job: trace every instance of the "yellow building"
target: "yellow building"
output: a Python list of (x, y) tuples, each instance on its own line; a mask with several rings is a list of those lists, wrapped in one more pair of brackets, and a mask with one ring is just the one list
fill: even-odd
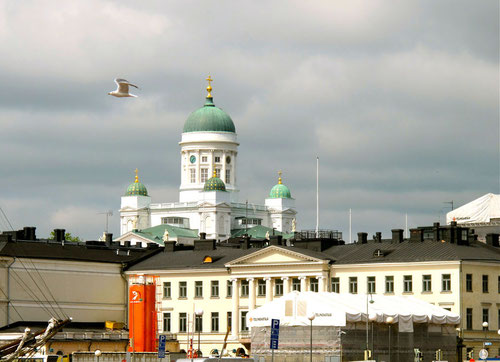
[[(436, 224), (432, 227), (413, 229), (410, 240), (403, 240), (402, 230), (394, 230), (392, 239), (382, 240), (379, 234), (374, 240), (366, 241), (366, 234), (360, 233), (358, 243), (345, 245), (334, 239), (281, 241), (281, 237), (272, 237), (268, 240), (242, 240), (238, 242), (217, 244), (212, 240), (197, 240), (190, 250), (179, 250), (173, 245), (167, 245), (164, 251), (129, 268), (125, 273), (129, 276), (141, 274), (158, 276), (158, 291), (161, 301), (158, 305), (160, 332), (175, 333), (183, 349), (189, 348), (189, 341), (193, 336), (195, 349), (200, 335), (202, 352), (206, 355), (213, 349), (221, 350), (226, 329), (231, 328), (228, 349), (249, 348), (249, 334), (245, 318), (247, 312), (293, 290), (306, 291), (327, 291), (345, 293), (374, 293), (388, 295), (411, 295), (459, 314), (462, 318), (460, 333), (468, 350), (474, 348), (476, 355), (485, 340), (492, 343), (488, 348), (491, 355), (500, 355), (500, 336), (497, 332), (500, 328), (500, 249), (497, 236), (490, 240), (490, 245), (475, 241), (469, 229), (453, 225), (444, 227)], [(487, 331), (481, 326), (484, 321), (488, 322)]]

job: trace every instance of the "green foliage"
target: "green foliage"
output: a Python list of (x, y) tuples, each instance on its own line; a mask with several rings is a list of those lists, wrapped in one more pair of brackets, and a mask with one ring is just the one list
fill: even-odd
[[(71, 233), (65, 233), (65, 240), (71, 242), (81, 242), (82, 240), (77, 236), (72, 236)], [(48, 239), (51, 240), (55, 240), (55, 235), (54, 231), (52, 231)]]

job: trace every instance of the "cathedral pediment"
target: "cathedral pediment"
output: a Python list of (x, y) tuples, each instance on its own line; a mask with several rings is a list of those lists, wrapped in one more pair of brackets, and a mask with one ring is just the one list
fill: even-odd
[(276, 246), (270, 246), (268, 247), (257, 251), (253, 253), (234, 260), (224, 266), (229, 267), (233, 267), (255, 265), (271, 265), (288, 264), (323, 263), (323, 259), (310, 256), (284, 247)]

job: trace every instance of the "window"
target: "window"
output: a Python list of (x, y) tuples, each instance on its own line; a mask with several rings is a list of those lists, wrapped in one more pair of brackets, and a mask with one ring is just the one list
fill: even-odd
[(211, 332), (218, 332), (219, 330), (219, 313), (217, 312), (212, 312), (211, 315)]
[(191, 168), (190, 171), (190, 183), (196, 183), (196, 170), (193, 168)]
[(241, 327), (241, 331), (248, 331), (248, 327), (246, 321), (246, 316), (248, 312), (249, 311), (241, 311), (241, 319), (240, 323)]
[(319, 290), (319, 282), (317, 278), (310, 278), (310, 291), (313, 292), (318, 292)]
[(249, 281), (247, 280), (242, 280), (241, 285), (241, 297), (248, 297), (249, 295)]
[(259, 279), (258, 282), (258, 296), (265, 296), (266, 294), (266, 281), (263, 279)]
[(186, 332), (187, 330), (187, 314), (185, 313), (180, 313), (179, 316), (179, 332)]
[(488, 275), (482, 275), (482, 289), (483, 293), (488, 293)]
[(411, 293), (412, 291), (412, 276), (410, 275), (405, 275), (403, 280), (404, 284), (404, 292), (407, 293)]
[(472, 274), (466, 274), (466, 292), (471, 292), (473, 291), (472, 282)]
[(219, 281), (211, 281), (211, 297), (219, 297)]
[(370, 276), (368, 277), (367, 278), (367, 289), (368, 293), (376, 293), (376, 277), (374, 276)]
[(232, 281), (230, 280), (228, 280), (227, 283), (226, 291), (227, 295), (227, 297), (232, 297)]
[(353, 294), (357, 294), (357, 277), (349, 277), (349, 293)]
[[(486, 322), (489, 324), (489, 309), (487, 308), (483, 308), (482, 311), (482, 321), (483, 323)], [(483, 327), (484, 332), (485, 331), (488, 330), (489, 326), (485, 327)]]
[(208, 177), (208, 169), (206, 168), (201, 168), (201, 176), (200, 174), (201, 178), (201, 180), (200, 178), (201, 183), (205, 183)]
[(445, 292), (450, 292), (451, 290), (451, 275), (449, 274), (442, 274), (442, 291)]
[(431, 275), (423, 275), (422, 280), (422, 292), (431, 292), (432, 290), (432, 288)]
[(225, 182), (226, 184), (230, 184), (231, 183), (230, 180), (231, 171), (228, 167), (225, 172)]
[(301, 284), (299, 279), (297, 278), (293, 278), (292, 281), (292, 291), (296, 291), (300, 292), (301, 290)]
[(171, 313), (163, 313), (163, 332), (171, 332)]
[(202, 315), (200, 316), (195, 315), (195, 332), (202, 332), (203, 330), (203, 317)]
[(202, 156), (201, 158), (203, 163), (207, 163), (208, 161), (208, 160), (207, 156)]
[[(498, 286), (497, 284), (498, 293), (500, 293), (500, 274), (498, 277), (498, 284), (497, 282)], [(499, 323), (499, 327), (500, 329), (500, 325)]]
[(467, 308), (466, 311), (466, 329), (468, 330), (472, 330), (473, 326), (473, 312), (472, 308)]
[(215, 156), (215, 161), (216, 163), (220, 163), (221, 161), (221, 160), (220, 156)]
[(215, 168), (215, 176), (218, 178), (222, 177), (221, 176), (221, 171), (218, 167), (216, 170)]
[(195, 298), (202, 298), (203, 296), (203, 282), (201, 281), (195, 281)]
[(283, 294), (283, 280), (280, 279), (276, 279), (275, 282), (275, 295), (278, 296), (282, 296)]
[(164, 282), (163, 285), (163, 298), (171, 298), (171, 283), (169, 282)]
[(394, 276), (386, 276), (385, 279), (385, 292), (388, 293), (394, 293)]
[(179, 282), (179, 298), (186, 298), (187, 296), (187, 282)]
[(340, 284), (339, 277), (335, 277), (331, 278), (331, 292), (335, 293), (339, 293), (340, 291)]
[(232, 328), (232, 312), (227, 312), (227, 326), (228, 328)]

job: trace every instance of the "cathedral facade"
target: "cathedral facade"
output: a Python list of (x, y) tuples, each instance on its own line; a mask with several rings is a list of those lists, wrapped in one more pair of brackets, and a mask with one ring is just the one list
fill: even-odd
[(122, 235), (138, 232), (163, 225), (160, 231), (164, 234), (161, 239), (179, 240), (175, 235), (197, 236), (204, 232), (207, 238), (222, 240), (253, 230), (268, 233), (276, 233), (288, 234), (295, 231), (295, 218), (297, 213), (289, 188), (283, 184), (280, 173), (278, 181), (262, 204), (250, 204), (246, 202), (240, 202), (237, 174), (238, 166), (238, 144), (235, 126), (230, 116), (221, 109), (215, 106), (212, 95), (211, 78), (209, 78), (208, 92), (204, 106), (190, 114), (185, 122), (179, 144), (181, 149), (181, 176), (178, 202), (169, 202), (153, 203), (146, 187), (140, 182), (136, 171), (135, 182), (130, 185), (121, 200), (120, 217), (120, 231)]

